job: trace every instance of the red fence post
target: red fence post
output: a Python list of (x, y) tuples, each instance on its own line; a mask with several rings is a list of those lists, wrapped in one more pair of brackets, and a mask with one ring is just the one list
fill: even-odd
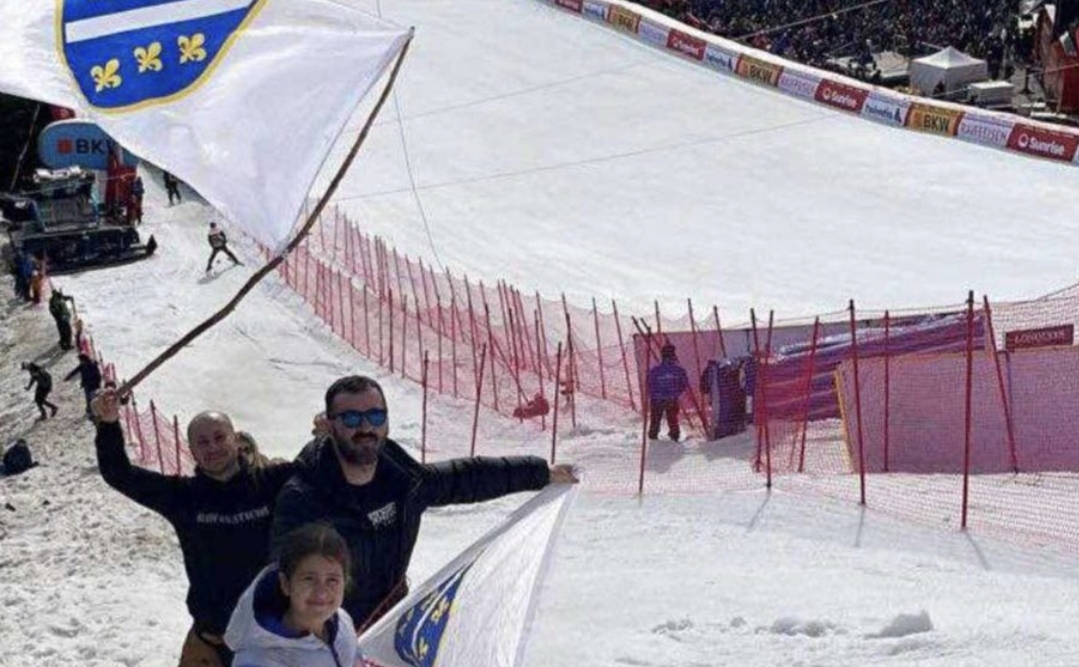
[(721, 326), (720, 319), (718, 312), (718, 307), (714, 305), (713, 308), (713, 313), (719, 344), (720, 353), (723, 358), (727, 358), (727, 354), (725, 346), (725, 343)]
[(761, 388), (762, 417), (764, 433), (766, 480), (767, 489), (772, 487), (772, 464), (771, 457), (770, 424), (768, 417), (769, 406), (767, 396), (767, 387), (766, 374), (771, 362), (771, 348), (774, 323), (774, 310), (769, 310), (769, 317), (767, 341), (763, 363), (759, 366), (757, 375), (759, 384)]
[(390, 372), (394, 373), (394, 288), (389, 286), (386, 290), (386, 313), (390, 318), (390, 329), (386, 333), (386, 338), (390, 343)]
[(176, 453), (176, 468), (177, 474), (182, 474), (181, 455), (182, 443), (180, 435), (178, 416), (174, 415), (173, 422), (174, 441)]
[(541, 353), (545, 372), (550, 376), (553, 369), (552, 368), (549, 356), (548, 343), (540, 294), (537, 290), (535, 293), (536, 308), (539, 315), (540, 338), (543, 342), (543, 349)]
[(566, 299), (563, 292), (562, 297), (566, 328), (567, 346), (567, 374), (566, 387), (569, 400), (572, 427), (575, 431), (577, 427), (575, 400), (576, 393), (578, 389), (578, 377), (576, 371), (575, 348), (573, 340), (573, 334), (570, 316)]
[(761, 358), (762, 356), (755, 313), (755, 309), (750, 308), (750, 319), (753, 342), (753, 358), (756, 366), (752, 410), (752, 415), (755, 429), (756, 443), (756, 449), (754, 459), (754, 469), (759, 473), (762, 465), (762, 454), (764, 447), (763, 429), (761, 416), (759, 394), (762, 383), (760, 370), (762, 365)]
[(969, 291), (967, 302), (967, 334), (966, 357), (965, 418), (965, 430), (962, 496), (961, 529), (966, 531), (968, 511), (970, 464), (970, 455), (972, 435), (972, 405), (973, 383), (973, 356), (974, 322), (973, 308), (974, 300), (973, 291)]
[(890, 365), (891, 361), (890, 348), (890, 312), (885, 310), (884, 362), (884, 434), (883, 469), (885, 473), (890, 472)]
[(455, 293), (451, 291), (450, 318), (450, 324), (451, 330), (450, 334), (451, 348), (451, 358), (453, 373), (453, 395), (455, 399), (458, 398), (458, 366), (457, 343), (457, 332), (458, 312)]
[[(544, 373), (537, 365), (537, 375), (539, 386), (540, 397), (545, 395)], [(534, 320), (537, 351), (540, 345), (538, 320), (539, 316), (537, 311), (534, 311)], [(541, 430), (546, 430), (546, 416), (544, 413), (541, 417)], [(555, 382), (556, 391), (555, 392), (555, 408), (557, 411), (557, 382)]]
[(421, 463), (426, 463), (427, 407), (428, 401), (429, 359), (426, 351), (423, 358), (422, 383), (422, 400), (421, 423)]
[[(641, 436), (641, 449), (639, 467), (638, 496), (643, 496), (645, 468), (648, 444), (648, 431), (651, 414), (651, 401), (647, 393), (646, 380), (646, 374), (638, 373), (639, 388), (642, 399), (641, 415), (642, 419)], [(647, 352), (646, 359), (651, 351), (650, 334), (644, 341)], [(634, 345), (635, 355), (636, 357), (636, 345)], [(635, 328), (637, 325), (636, 320), (634, 320)]]
[(401, 294), (402, 318), (401, 354), (402, 355), (401, 364), (401, 378), (407, 378), (407, 329), (408, 319), (407, 302), (408, 296)]
[(804, 472), (805, 453), (809, 418), (812, 399), (812, 390), (817, 344), (820, 327), (820, 320), (818, 316), (814, 322), (814, 326), (807, 366), (807, 372), (805, 396), (803, 410), (803, 418), (801, 440), (799, 451), (799, 458), (798, 473)]
[[(695, 322), (694, 311), (691, 297), (687, 299), (688, 315), (689, 315), (695, 362), (698, 375), (702, 369), (697, 329)], [(706, 407), (703, 409), (699, 409), (699, 414), (706, 439), (709, 439), (711, 432), (709, 426), (708, 411)], [(692, 395), (699, 391), (698, 383), (694, 382), (690, 382), (689, 390)], [(694, 402), (699, 408), (703, 407), (703, 396), (701, 401), (694, 400)]]
[(137, 406), (137, 401), (133, 395), (131, 399), (132, 410), (134, 417), (135, 430), (136, 436), (140, 444), (140, 454), (139, 454), (141, 461), (145, 462), (148, 458), (146, 449), (147, 449), (148, 444), (144, 438), (141, 426), (141, 418)]
[(438, 329), (436, 337), (437, 343), (438, 387), (438, 392), (443, 394), (443, 350), (444, 328), (444, 314), (442, 304), (440, 298), (436, 295), (436, 305), (438, 316)]
[(484, 365), (486, 361), (487, 346), (484, 344), (481, 349), (479, 365), (479, 374), (477, 378), (477, 383), (475, 399), (474, 416), (472, 430), (470, 449), (470, 456), (475, 456), (481, 396), (482, 390)]
[(598, 310), (595, 298), (593, 296), (592, 301), (596, 342), (597, 363), (599, 368), (599, 373), (601, 385), (601, 396), (603, 400), (607, 400), (607, 395), (605, 379), (605, 372), (602, 355), (602, 345), (599, 325)]
[(152, 399), (150, 402), (150, 409), (155, 438), (160, 473), (165, 474), (164, 459), (161, 446), (159, 424), (156, 409)]
[[(1000, 360), (1000, 354), (996, 346), (995, 332), (992, 321), (992, 316), (988, 297), (984, 295), (983, 299), (986, 322), (986, 331), (989, 343), (987, 348), (993, 359), (995, 366), (1004, 414), (1012, 468), (1014, 473), (1019, 473), (1016, 443), (1014, 433), (1014, 426), (1008, 396), (1005, 385), (1003, 371)], [(1007, 350), (1003, 354), (1008, 355)]]
[(866, 502), (866, 489), (864, 459), (863, 434), (858, 355), (857, 333), (854, 302), (852, 298), (849, 302), (850, 326), (855, 393), (855, 405), (857, 425), (857, 435), (858, 461), (860, 481), (860, 504), (864, 506)]
[(552, 439), (550, 461), (551, 465), (555, 463), (558, 419), (560, 399), (560, 384), (559, 382), (561, 369), (562, 351), (562, 344), (560, 340), (557, 347), (555, 379), (553, 387), (553, 393), (552, 404), (554, 412), (552, 426)]
[(626, 350), (625, 341), (623, 337), (619, 314), (617, 308), (616, 302), (612, 299), (613, 316), (616, 324), (616, 332), (619, 342), (624, 369), (627, 388), (629, 396), (631, 410), (637, 411), (635, 404), (630, 370), (628, 363), (628, 356)]
[(491, 323), (489, 306), (484, 295), (484, 302), (485, 318), (487, 330), (487, 348), (491, 353), (491, 364), (490, 364), (492, 383), (493, 407), (495, 412), (499, 412), (498, 391), (496, 369), (496, 359), (495, 354), (497, 349), (494, 344), (494, 337)]

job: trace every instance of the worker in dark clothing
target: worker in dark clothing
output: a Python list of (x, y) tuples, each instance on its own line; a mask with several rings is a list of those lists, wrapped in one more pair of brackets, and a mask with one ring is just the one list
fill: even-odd
[(50, 313), (53, 317), (57, 328), (59, 339), (59, 344), (62, 350), (69, 350), (73, 348), (71, 319), (72, 315), (67, 303), (75, 304), (73, 297), (65, 295), (57, 288), (52, 291), (48, 305)]
[(168, 196), (170, 206), (174, 205), (174, 197), (175, 199), (175, 203), (181, 203), (182, 200), (178, 185), (177, 179), (170, 173), (166, 171), (163, 174), (163, 180)]
[(343, 605), (361, 632), (408, 592), (407, 571), (424, 510), (432, 507), (489, 500), (520, 491), (539, 490), (551, 483), (577, 482), (569, 465), (550, 466), (538, 457), (466, 458), (420, 465), (389, 437), (388, 414), (382, 389), (372, 378), (350, 376), (337, 380), (326, 393), (325, 402), (330, 435), (318, 437), (300, 454), (304, 464), (297, 476), (287, 484), (278, 499), (273, 528), (274, 546), (281, 544), (289, 532), (313, 520), (329, 521), (346, 540), (352, 557), (351, 574), (352, 587), (346, 593)]
[(270, 531), (276, 496), (297, 467), (295, 463), (270, 464), (260, 469), (250, 468), (239, 460), (234, 429), (226, 414), (203, 411), (190, 422), (187, 432), (190, 450), (197, 465), (194, 477), (166, 475), (133, 466), (128, 458), (119, 421), (119, 396), (115, 390), (107, 389), (91, 403), (98, 423), (95, 444), (99, 468), (106, 483), (127, 497), (163, 516), (176, 530), (189, 582), (187, 606), (194, 621), (181, 651), (179, 667), (230, 667), (232, 655), (222, 638), (233, 609), (246, 587), (269, 561)]
[(48, 407), (51, 412), (51, 416), (55, 416), (58, 410), (57, 406), (47, 400), (52, 388), (52, 379), (50, 374), (43, 368), (31, 362), (22, 363), (22, 369), (28, 371), (30, 375), (30, 379), (26, 389), (27, 391), (36, 385), (34, 401), (40, 413), (39, 420), (46, 420), (47, 416), (45, 408)]
[(65, 377), (65, 381), (71, 381), (76, 375), (80, 376), (80, 385), (84, 392), (86, 403), (86, 412), (88, 417), (92, 417), (91, 404), (92, 399), (96, 391), (101, 388), (102, 376), (98, 363), (91, 357), (87, 354), (81, 352), (78, 356), (79, 361), (79, 365)]
[(29, 257), (22, 253), (16, 252), (14, 256), (15, 276), (15, 290), (18, 297), (25, 301), (31, 301), (30, 288), (30, 280), (33, 269), (33, 264)]
[(668, 425), (668, 434), (672, 441), (678, 441), (680, 437), (679, 414), (679, 398), (689, 385), (686, 370), (677, 362), (676, 349), (673, 344), (667, 343), (661, 349), (661, 362), (649, 370), (647, 378), (650, 418), (648, 435), (651, 440), (658, 438), (662, 418), (666, 417)]
[(208, 236), (208, 241), (212, 249), (212, 252), (208, 261), (206, 270), (207, 274), (211, 271), (214, 261), (218, 253), (224, 252), (235, 264), (242, 265), (242, 262), (240, 262), (227, 246), (227, 238), (225, 232), (211, 221)]

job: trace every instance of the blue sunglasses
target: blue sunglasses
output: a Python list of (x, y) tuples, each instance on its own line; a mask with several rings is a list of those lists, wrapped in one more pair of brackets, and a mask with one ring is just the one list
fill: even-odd
[(381, 427), (386, 423), (388, 416), (388, 411), (385, 409), (376, 408), (364, 411), (352, 410), (347, 410), (336, 413), (332, 419), (338, 420), (344, 427), (352, 429), (359, 428), (365, 421), (373, 427)]

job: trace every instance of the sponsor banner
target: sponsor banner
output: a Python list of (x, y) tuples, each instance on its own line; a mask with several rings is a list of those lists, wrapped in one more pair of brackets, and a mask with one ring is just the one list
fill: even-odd
[(607, 21), (612, 25), (625, 31), (636, 34), (640, 20), (640, 16), (633, 12), (620, 6), (614, 5), (609, 5), (607, 13)]
[(888, 96), (877, 93), (869, 93), (862, 107), (861, 116), (868, 119), (901, 127), (906, 124), (910, 107), (910, 103), (901, 98)]
[(699, 61), (704, 59), (707, 43), (702, 39), (687, 34), (673, 28), (669, 31), (667, 45), (668, 48)]
[(713, 68), (730, 72), (736, 72), (740, 56), (739, 54), (712, 43), (708, 43), (705, 48), (704, 57), (705, 64)]
[(1069, 346), (1074, 344), (1074, 325), (1068, 324), (1042, 328), (1007, 332), (1005, 336), (1005, 347), (1007, 351), (1055, 346)]
[(1005, 147), (1014, 127), (1014, 122), (992, 117), (974, 115), (965, 112), (957, 130), (957, 138), (992, 147), (1001, 148)]
[(789, 69), (784, 69), (778, 80), (778, 88), (795, 96), (807, 99), (814, 99), (816, 93), (821, 82), (819, 77)]
[(1079, 144), (1079, 136), (1054, 131), (1021, 123), (1017, 123), (1007, 141), (1007, 148), (1020, 152), (1039, 157), (1070, 162), (1075, 158)]
[(963, 112), (955, 110), (923, 104), (914, 103), (911, 108), (908, 118), (908, 127), (918, 131), (945, 136), (955, 136)]
[[(46, 127), (38, 137), (38, 153), (41, 160), (48, 168), (59, 169), (76, 166), (85, 169), (107, 171), (110, 153), (116, 148), (116, 143), (95, 123), (73, 119), (54, 122)], [(138, 165), (138, 159), (126, 150), (121, 150), (121, 166), (134, 167)]]
[(600, 21), (607, 21), (607, 10), (608, 6), (604, 3), (591, 0), (584, 0), (582, 7), (582, 14)]
[(826, 105), (856, 114), (860, 113), (869, 94), (867, 90), (824, 79), (816, 91), (816, 100)]
[(778, 80), (783, 69), (781, 66), (772, 64), (749, 56), (742, 56), (738, 62), (735, 70), (738, 75), (757, 83), (774, 87), (777, 86)]
[(565, 9), (579, 13), (582, 13), (583, 4), (583, 0), (554, 0), (556, 5)]
[(657, 25), (643, 19), (638, 22), (637, 34), (645, 41), (655, 46), (666, 47), (668, 40), (668, 28)]

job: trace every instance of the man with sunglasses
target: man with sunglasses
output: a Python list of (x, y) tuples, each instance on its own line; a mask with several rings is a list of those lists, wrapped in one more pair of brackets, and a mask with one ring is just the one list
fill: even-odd
[(189, 586), (186, 602), (193, 623), (181, 650), (179, 667), (230, 667), (233, 656), (222, 638), (231, 614), (243, 591), (269, 560), (269, 545), (273, 508), (278, 493), (297, 468), (297, 463), (271, 463), (256, 469), (240, 458), (235, 430), (228, 416), (219, 412), (202, 412), (190, 421), (187, 431), (189, 447), (197, 466), (193, 476), (167, 475), (132, 465), (128, 457), (119, 420), (120, 399), (116, 389), (110, 387), (94, 398), (91, 404), (98, 425), (95, 443), (99, 469), (106, 483), (135, 502), (161, 515), (173, 526), (178, 538)]
[(424, 511), (429, 507), (479, 502), (522, 491), (539, 490), (551, 483), (576, 483), (571, 465), (550, 466), (539, 457), (463, 458), (432, 464), (419, 464), (389, 437), (389, 419), (384, 395), (376, 380), (361, 376), (348, 376), (335, 381), (326, 392), (325, 403), (329, 434), (316, 438), (300, 456), (304, 464), (279, 495), (273, 526), (274, 545), (279, 545), (289, 532), (313, 520), (329, 521), (347, 541), (351, 555), (351, 587), (346, 593), (343, 605), (361, 632), (408, 593), (407, 570)]

